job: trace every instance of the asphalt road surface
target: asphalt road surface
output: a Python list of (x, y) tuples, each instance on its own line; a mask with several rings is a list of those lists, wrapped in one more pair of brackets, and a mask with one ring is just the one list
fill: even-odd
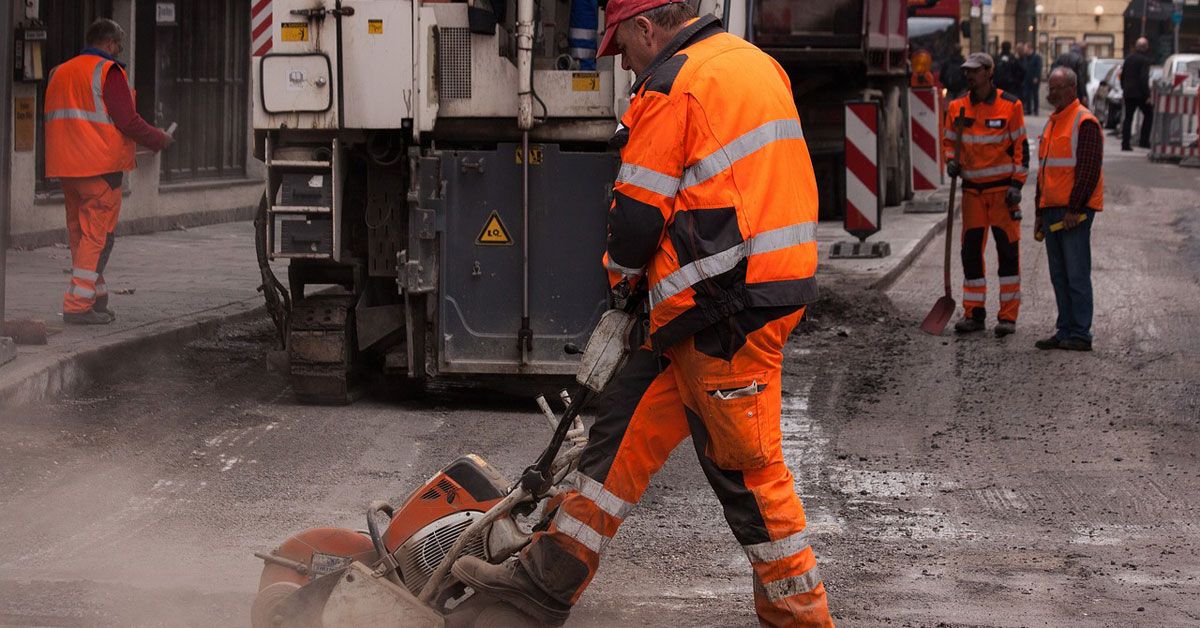
[[(1200, 280), (1200, 205), (1196, 173), (1111, 152), (1108, 164), (1108, 208), (1095, 222), (1096, 352), (1038, 352), (1031, 343), (1052, 330), (1054, 306), (1041, 249), (1025, 228), (1021, 320), (1015, 337), (929, 338), (915, 328), (941, 291), (941, 249), (936, 242), (885, 296), (828, 280), (825, 297), (789, 343), (783, 425), (786, 451), (804, 501), (835, 618), (846, 626), (1064, 626), (1195, 625), (1200, 623)], [(115, 365), (110, 377), (76, 398), (3, 414), (0, 434), (0, 626), (244, 626), (261, 565), (251, 552), (270, 548), (294, 531), (317, 525), (363, 527), (365, 505), (374, 498), (398, 500), (459, 453), (478, 452), (512, 478), (534, 458), (550, 433), (527, 398), (465, 389), (440, 390), (417, 400), (375, 395), (347, 408), (311, 408), (293, 404), (285, 379), (265, 369), (270, 326), (262, 322), (223, 329), (220, 336), (143, 363)], [(569, 625), (754, 626), (749, 570), (686, 444), (672, 457), (620, 533)]]

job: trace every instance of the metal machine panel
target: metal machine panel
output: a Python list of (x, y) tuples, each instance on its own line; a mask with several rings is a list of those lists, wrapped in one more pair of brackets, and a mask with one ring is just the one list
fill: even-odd
[[(271, 0), (269, 11), (270, 51), (266, 56), (254, 56), (251, 65), (254, 84), (253, 95), (254, 109), (253, 124), (255, 129), (301, 128), (308, 129), (324, 129), (337, 127), (336, 69), (338, 64), (336, 45), (336, 19), (331, 17), (317, 20), (293, 13), (315, 8), (313, 0)], [(316, 53), (325, 58), (319, 64), (329, 66), (323, 90), (315, 90), (318, 75), (315, 67), (316, 61), (304, 61), (314, 67), (289, 68), (284, 60), (289, 58), (313, 60)], [(304, 81), (312, 86), (297, 90), (292, 78), (293, 69), (304, 70)], [(313, 102), (303, 102), (304, 107), (280, 107), (280, 99), (285, 103), (301, 95)], [(322, 96), (321, 107), (316, 107), (318, 96)]]
[(333, 72), (329, 57), (319, 53), (300, 53), (296, 54), (268, 54), (260, 59), (260, 101), (264, 112), (270, 114), (311, 113), (323, 113), (333, 108)]
[(352, 7), (356, 13), (343, 19), (342, 33), (345, 127), (357, 129), (389, 129), (400, 128), (404, 119), (413, 117), (414, 102), (413, 97), (413, 8), (410, 0), (343, 0), (343, 7)]
[(521, 173), (519, 145), (501, 143), (495, 151), (448, 151), (440, 154), (440, 161), (424, 161), (423, 168), (440, 166), (446, 201), (438, 221), (441, 229), (441, 290), (439, 306), (439, 369), (445, 372), (540, 373), (572, 373), (577, 359), (562, 352), (566, 342), (583, 346), (607, 305), (607, 277), (600, 264), (606, 237), (606, 219), (611, 187), (619, 163), (612, 153), (562, 153), (556, 145), (531, 146), (529, 240), (530, 278), (530, 318), (534, 337), (530, 363), (521, 367), (517, 333), (521, 327), (523, 230), (521, 207)]
[[(517, 112), (517, 69), (513, 61), (497, 54), (500, 37), (507, 37), (502, 28), (497, 28), (497, 35), (489, 36), (468, 33), (467, 3), (439, 3), (432, 5), (437, 24), (423, 22), (422, 29), (438, 29), (439, 38), (435, 49), (437, 72), (423, 78), (438, 95), (439, 107), (437, 115), (443, 118), (513, 118)], [(555, 118), (615, 118), (613, 57), (598, 59), (598, 71), (590, 72), (551, 69), (553, 59), (536, 58), (533, 81), (539, 98), (545, 103), (546, 109)], [(535, 104), (535, 114), (540, 116), (544, 113), (541, 105)]]

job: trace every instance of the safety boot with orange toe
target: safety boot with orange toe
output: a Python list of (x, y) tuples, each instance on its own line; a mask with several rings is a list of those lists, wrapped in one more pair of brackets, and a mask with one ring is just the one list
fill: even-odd
[(473, 556), (463, 556), (452, 565), (451, 572), (461, 582), (477, 590), (510, 604), (533, 619), (549, 626), (561, 626), (569, 616), (571, 608), (553, 597), (539, 587), (528, 575), (518, 559), (510, 559), (500, 564), (492, 564)]

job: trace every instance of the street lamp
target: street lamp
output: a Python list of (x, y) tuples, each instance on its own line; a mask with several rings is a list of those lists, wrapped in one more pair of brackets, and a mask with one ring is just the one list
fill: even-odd
[(1100, 21), (1104, 13), (1104, 6), (1101, 4), (1096, 4), (1093, 10), (1095, 23), (1097, 27), (1099, 27)]
[(1038, 35), (1038, 31), (1045, 12), (1045, 6), (1039, 3), (1035, 7), (1035, 17), (1032, 29), (1033, 33), (1034, 47), (1035, 51), (1041, 52), (1039, 36)]

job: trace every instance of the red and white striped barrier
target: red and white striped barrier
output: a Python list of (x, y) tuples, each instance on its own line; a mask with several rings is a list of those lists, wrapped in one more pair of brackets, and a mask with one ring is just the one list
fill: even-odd
[(272, 0), (250, 0), (251, 6), (251, 48), (254, 56), (263, 56), (271, 51), (273, 42), (273, 25)]
[(910, 144), (911, 179), (913, 192), (937, 190), (942, 182), (942, 173), (938, 156), (939, 100), (936, 88), (909, 88)]
[(845, 103), (845, 170), (846, 202), (844, 217), (844, 229), (861, 240), (879, 231), (881, 227), (883, 200), (881, 194), (880, 168), (880, 145), (878, 137), (880, 110), (878, 103), (854, 101)]
[(1155, 160), (1175, 160), (1200, 157), (1200, 149), (1197, 145), (1199, 120), (1198, 115), (1200, 93), (1185, 93), (1178, 90), (1167, 92), (1156, 92), (1154, 102), (1154, 116), (1152, 133), (1150, 159)]

